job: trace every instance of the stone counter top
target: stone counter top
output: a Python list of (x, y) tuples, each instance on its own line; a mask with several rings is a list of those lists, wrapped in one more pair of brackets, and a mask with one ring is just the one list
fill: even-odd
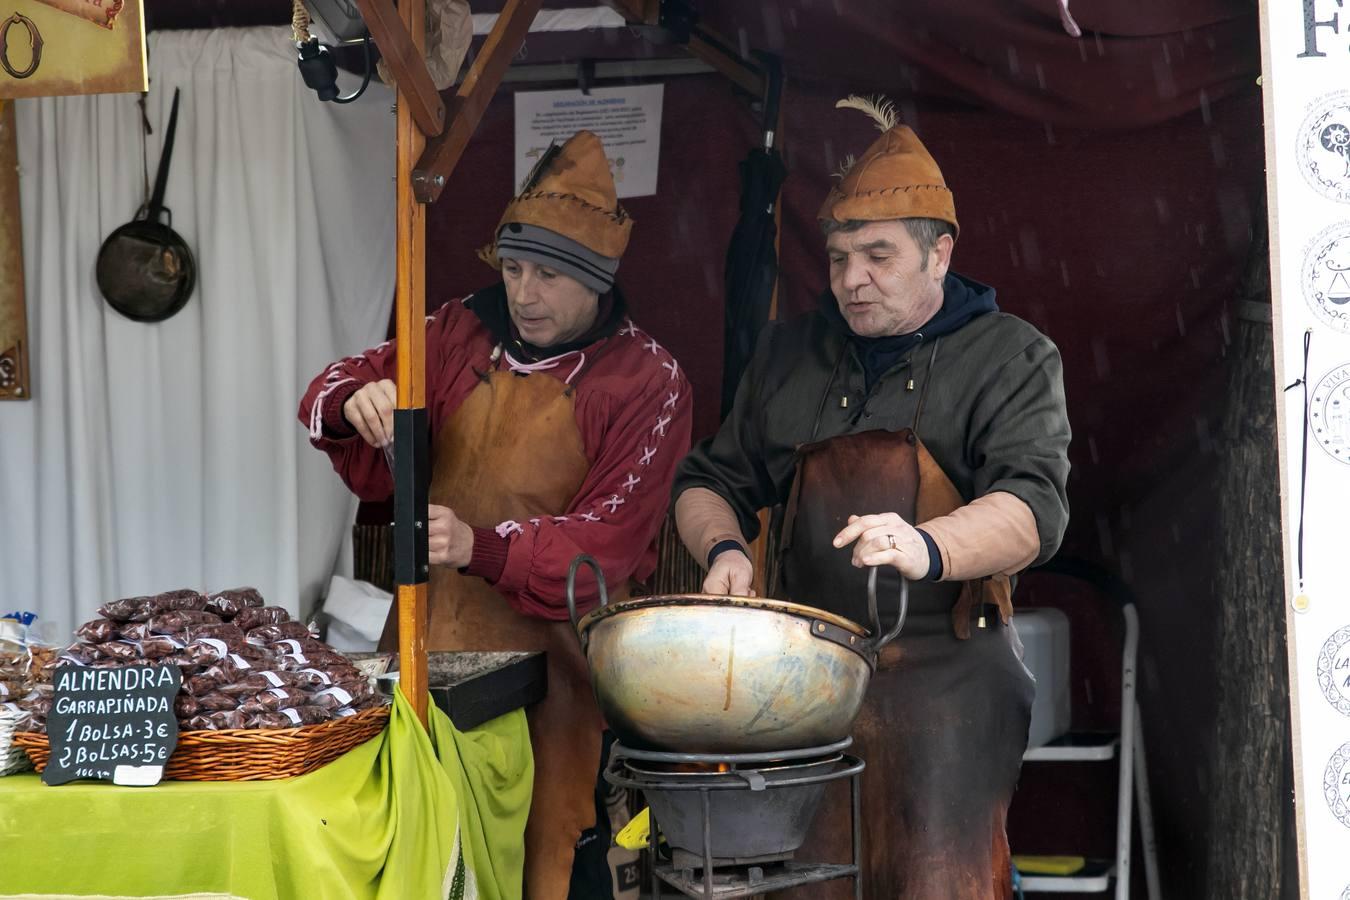
[[(528, 706), (542, 699), (547, 691), (545, 656), (542, 652), (492, 652), (455, 651), (428, 653), (428, 672), (429, 692), (436, 705), (446, 713), (458, 730), (467, 731), (510, 711)], [(387, 676), (379, 681), (382, 690), (391, 689), (394, 679)], [(381, 654), (352, 653), (347, 655), (355, 661)], [(397, 668), (397, 653), (392, 667)]]

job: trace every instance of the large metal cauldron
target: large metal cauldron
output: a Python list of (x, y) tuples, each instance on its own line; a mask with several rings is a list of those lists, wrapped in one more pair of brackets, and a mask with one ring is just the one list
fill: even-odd
[[(882, 635), (876, 605), (876, 570), (869, 579), (870, 633), (852, 621), (815, 608), (783, 601), (699, 594), (651, 596), (609, 605), (602, 573), (592, 558), (582, 555), (573, 561), (568, 579), (568, 608), (588, 660), (594, 689), (602, 713), (622, 743), (632, 748), (693, 753), (754, 753), (829, 745), (847, 737), (863, 700), (880, 649), (900, 634), (907, 609), (908, 586), (903, 579), (897, 620), (890, 632)], [(574, 591), (577, 569), (589, 564), (599, 582), (600, 606), (578, 622)]]

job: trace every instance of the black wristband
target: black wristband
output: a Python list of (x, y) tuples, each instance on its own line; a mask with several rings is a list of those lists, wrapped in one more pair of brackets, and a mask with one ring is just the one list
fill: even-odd
[(741, 552), (749, 558), (748, 553), (744, 547), (739, 541), (728, 539), (717, 543), (709, 550), (707, 558), (707, 564), (710, 569), (717, 556), (727, 551), (734, 550)]
[(917, 528), (916, 530), (924, 541), (929, 556), (929, 570), (921, 581), (932, 582), (940, 580), (943, 574), (944, 569), (940, 552), (933, 538), (921, 528)]

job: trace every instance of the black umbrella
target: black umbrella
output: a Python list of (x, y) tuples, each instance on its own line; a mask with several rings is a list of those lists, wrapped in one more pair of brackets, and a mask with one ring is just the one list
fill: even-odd
[(721, 415), (724, 419), (731, 409), (738, 384), (751, 359), (758, 335), (768, 318), (777, 277), (776, 228), (774, 213), (781, 186), (788, 173), (774, 144), (782, 80), (778, 58), (766, 56), (764, 62), (767, 84), (764, 108), (764, 146), (753, 150), (741, 164), (741, 214), (728, 246), (725, 277), (724, 361), (722, 387)]

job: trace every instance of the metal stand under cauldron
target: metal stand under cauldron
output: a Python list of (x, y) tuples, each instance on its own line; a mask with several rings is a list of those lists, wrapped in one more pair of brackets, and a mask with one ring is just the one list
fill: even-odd
[[(860, 777), (865, 765), (859, 758), (842, 752), (852, 744), (851, 737), (830, 745), (786, 751), (738, 754), (692, 754), (636, 750), (615, 743), (604, 778), (614, 786), (643, 792), (651, 811), (649, 847), (652, 874), (651, 897), (660, 898), (662, 881), (689, 898), (740, 898), (788, 888), (852, 877), (855, 898), (861, 900)], [(848, 779), (851, 797), (852, 863), (798, 863), (792, 857), (804, 840), (827, 784)], [(670, 861), (662, 861), (658, 844), (662, 831), (670, 848)]]

